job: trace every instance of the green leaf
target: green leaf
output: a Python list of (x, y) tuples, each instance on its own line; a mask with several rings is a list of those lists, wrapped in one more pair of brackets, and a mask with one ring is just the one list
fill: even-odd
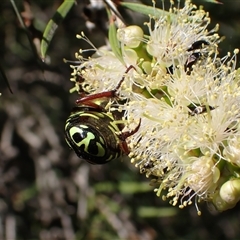
[(119, 60), (120, 61), (124, 64), (124, 63), (121, 50), (120, 44), (117, 38), (117, 30), (115, 24), (113, 20), (111, 20), (111, 16), (109, 17), (110, 19), (110, 23), (108, 35), (109, 42), (113, 52), (115, 55)]
[(219, 0), (204, 0), (204, 1), (217, 4), (222, 4), (224, 3), (217, 1)]
[(128, 181), (124, 182), (120, 182), (119, 186), (119, 190), (121, 193), (130, 194), (145, 192), (149, 192), (153, 190), (153, 188), (148, 184), (150, 183), (143, 182), (141, 183), (137, 182), (133, 182)]
[(176, 209), (172, 207), (164, 208), (150, 207), (145, 206), (141, 207), (137, 210), (138, 216), (146, 218), (163, 217), (169, 217), (176, 216), (177, 214), (177, 209)]
[(94, 185), (94, 188), (96, 192), (110, 192), (114, 191), (114, 189), (118, 188), (121, 193), (126, 194), (131, 194), (138, 193), (149, 192), (153, 190), (153, 188), (146, 182), (140, 182), (128, 181), (124, 182), (125, 181), (121, 182), (118, 185), (112, 182), (101, 182)]
[(50, 43), (58, 26), (66, 16), (69, 11), (75, 2), (75, 0), (65, 0), (60, 6), (52, 18), (48, 23), (45, 29), (41, 43), (41, 55), (42, 59), (44, 59)]
[(136, 12), (138, 12), (148, 16), (148, 15), (152, 15), (158, 17), (166, 15), (175, 15), (161, 9), (150, 6), (149, 6), (142, 4), (135, 3), (129, 2), (121, 2), (120, 5)]
[(35, 56), (38, 61), (39, 59), (39, 57), (36, 47), (33, 42), (31, 33), (29, 31), (27, 27), (26, 27), (21, 15), (20, 12), (19, 12), (14, 0), (10, 0), (11, 3), (15, 12), (19, 22), (21, 26), (24, 30), (26, 34), (30, 44), (32, 50), (34, 55)]
[(6, 84), (10, 92), (13, 93), (10, 86), (9, 82), (5, 73), (4, 70), (0, 64), (0, 79), (1, 77)]

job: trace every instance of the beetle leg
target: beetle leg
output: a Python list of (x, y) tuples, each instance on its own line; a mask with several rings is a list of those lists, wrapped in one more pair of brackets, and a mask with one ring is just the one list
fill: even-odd
[(106, 91), (90, 95), (77, 99), (76, 102), (77, 105), (81, 104), (88, 105), (92, 106), (92, 105), (96, 106), (97, 104), (92, 103), (92, 100), (103, 98), (112, 98), (116, 97), (116, 93), (121, 86), (121, 85), (125, 78), (125, 74), (127, 74), (131, 69), (135, 69), (136, 68), (132, 65), (130, 65), (125, 72), (122, 78), (119, 82), (115, 89), (108, 91)]
[(138, 124), (135, 129), (131, 130), (132, 131), (122, 132), (119, 137), (122, 141), (124, 141), (130, 136), (134, 134), (139, 130), (141, 123), (141, 119), (140, 119)]
[(130, 152), (128, 148), (127, 144), (125, 140), (130, 136), (134, 134), (139, 130), (141, 123), (141, 119), (140, 119), (138, 124), (135, 129), (134, 129), (130, 131), (125, 132), (121, 132), (118, 136), (120, 140), (121, 141), (120, 146), (123, 152), (128, 155)]

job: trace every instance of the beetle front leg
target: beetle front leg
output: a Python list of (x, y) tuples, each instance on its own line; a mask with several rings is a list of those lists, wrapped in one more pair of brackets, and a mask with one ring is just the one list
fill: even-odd
[(93, 100), (104, 98), (113, 98), (117, 97), (117, 94), (116, 94), (119, 89), (125, 78), (125, 74), (127, 74), (131, 69), (135, 69), (136, 68), (132, 65), (130, 65), (125, 72), (123, 76), (119, 82), (115, 89), (108, 91), (106, 91), (90, 95), (77, 99), (76, 102), (77, 105), (81, 104), (88, 105), (95, 105), (93, 106), (97, 105), (93, 103)]
[(118, 136), (120, 140), (121, 141), (120, 146), (123, 152), (127, 155), (130, 153), (129, 149), (126, 142), (126, 139), (134, 134), (139, 130), (141, 123), (141, 119), (140, 119), (138, 124), (135, 129), (134, 129), (130, 131), (125, 132), (121, 132)]

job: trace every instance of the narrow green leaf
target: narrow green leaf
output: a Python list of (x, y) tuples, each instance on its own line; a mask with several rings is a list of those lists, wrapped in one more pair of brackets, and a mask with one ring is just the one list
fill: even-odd
[(13, 93), (10, 86), (9, 82), (5, 73), (4, 70), (0, 64), (0, 79), (1, 77), (6, 84), (10, 92)]
[(164, 208), (150, 207), (144, 206), (139, 208), (138, 208), (137, 212), (140, 217), (148, 218), (165, 217), (172, 217), (177, 215), (177, 209), (176, 209), (172, 207)]
[(120, 61), (124, 64), (124, 63), (121, 50), (120, 44), (117, 38), (117, 30), (115, 24), (113, 20), (111, 20), (111, 15), (109, 15), (110, 23), (108, 35), (109, 42), (113, 52), (115, 55), (119, 60)]
[(223, 4), (223, 3), (217, 0), (204, 0), (204, 1), (217, 4)]
[(143, 183), (136, 182), (132, 182), (126, 181), (128, 182), (121, 182), (119, 185), (119, 190), (121, 193), (130, 194), (145, 192), (149, 192), (153, 190), (153, 188), (148, 184), (150, 183), (142, 182)]
[(42, 59), (44, 59), (50, 43), (58, 26), (66, 16), (69, 11), (75, 2), (75, 0), (65, 0), (60, 6), (52, 18), (48, 23), (43, 34), (43, 38), (41, 42), (41, 55)]
[(34, 184), (33, 184), (28, 187), (24, 189), (18, 193), (18, 196), (16, 200), (16, 204), (21, 204), (21, 205), (27, 201), (35, 197), (36, 197), (36, 196), (38, 192), (37, 186)]
[(117, 184), (110, 182), (105, 182), (98, 183), (94, 185), (94, 188), (96, 192), (111, 192), (115, 190), (113, 189), (119, 189), (120, 192), (126, 194), (130, 194), (146, 192), (151, 192), (153, 189), (154, 188), (150, 186), (149, 183), (145, 182), (134, 182), (128, 181), (124, 182), (124, 181)]
[(10, 0), (11, 3), (16, 14), (20, 24), (22, 27), (22, 28), (26, 29), (26, 27), (20, 13), (18, 10), (14, 0)]
[(120, 5), (129, 9), (133, 11), (141, 13), (148, 16), (148, 15), (152, 15), (158, 17), (166, 15), (173, 15), (168, 12), (161, 9), (150, 6), (145, 5), (143, 4), (128, 2), (121, 2)]
[(11, 3), (15, 12), (19, 22), (21, 26), (24, 30), (26, 34), (30, 44), (32, 50), (34, 55), (35, 56), (37, 60), (39, 60), (39, 56), (37, 51), (36, 48), (36, 47), (33, 42), (31, 34), (28, 29), (25, 25), (25, 24), (19, 11), (18, 10), (14, 0), (10, 0)]

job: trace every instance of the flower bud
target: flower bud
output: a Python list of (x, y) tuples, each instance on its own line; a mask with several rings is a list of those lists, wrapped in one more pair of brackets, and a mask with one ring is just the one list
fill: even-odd
[(240, 200), (240, 179), (233, 179), (224, 183), (220, 189), (220, 196), (227, 204), (234, 205)]
[(233, 204), (229, 204), (223, 200), (219, 194), (219, 192), (216, 192), (213, 197), (212, 202), (217, 210), (217, 211), (221, 212), (232, 208), (236, 205), (235, 204), (231, 205)]
[(143, 35), (143, 30), (138, 26), (133, 25), (125, 28), (118, 29), (117, 33), (117, 37), (120, 42), (124, 43), (127, 47), (134, 48), (138, 47), (141, 41), (142, 41)]

